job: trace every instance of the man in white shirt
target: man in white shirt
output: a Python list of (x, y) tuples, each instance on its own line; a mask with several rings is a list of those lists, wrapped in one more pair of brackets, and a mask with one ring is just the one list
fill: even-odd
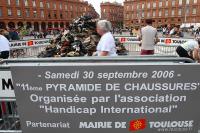
[(156, 28), (152, 27), (152, 21), (153, 20), (150, 19), (146, 20), (146, 22), (147, 26), (142, 28), (141, 31), (141, 35), (140, 39), (142, 40), (141, 51), (141, 55), (153, 55), (154, 53), (154, 46), (157, 42), (158, 41), (157, 32)]
[(200, 43), (200, 39), (195, 39), (197, 40), (192, 40), (185, 43), (177, 47), (176, 51), (179, 56), (182, 57), (190, 58), (194, 60), (198, 61), (200, 60), (199, 51)]
[(99, 56), (117, 56), (116, 51), (116, 47), (114, 38), (110, 31), (112, 30), (112, 27), (110, 22), (106, 20), (100, 20), (97, 24), (97, 32), (100, 36), (101, 34), (101, 38), (97, 46), (97, 50), (96, 55)]
[(1, 34), (2, 32), (1, 33), (2, 29), (0, 32), (0, 58), (6, 59), (9, 58), (10, 48), (10, 43), (6, 37), (5, 37)]

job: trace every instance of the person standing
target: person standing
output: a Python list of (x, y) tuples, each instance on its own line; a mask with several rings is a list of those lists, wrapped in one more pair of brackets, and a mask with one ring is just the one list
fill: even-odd
[(134, 37), (140, 38), (138, 37), (140, 37), (140, 33), (139, 26), (136, 26), (133, 30), (132, 32)]
[(97, 32), (101, 37), (101, 38), (97, 46), (97, 52), (93, 55), (102, 56), (117, 56), (116, 52), (117, 52), (114, 38), (112, 34), (111, 35), (112, 27), (112, 26), (110, 22), (106, 20), (100, 20), (97, 24)]
[(16, 30), (15, 29), (11, 29), (9, 32), (9, 33), (11, 40), (20, 40), (20, 38)]
[(10, 43), (7, 38), (3, 35), (4, 30), (0, 30), (0, 58), (7, 59), (9, 58), (10, 50)]
[(154, 55), (154, 46), (158, 41), (157, 31), (156, 28), (152, 27), (152, 21), (151, 19), (147, 19), (146, 22), (147, 26), (143, 27), (141, 30), (140, 40), (142, 40), (141, 49), (141, 55)]

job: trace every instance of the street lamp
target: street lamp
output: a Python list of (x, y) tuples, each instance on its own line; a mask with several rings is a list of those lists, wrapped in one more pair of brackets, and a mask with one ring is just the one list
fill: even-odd
[(140, 2), (137, 6), (137, 15), (139, 16), (137, 16), (139, 24), (141, 24), (141, 13)]

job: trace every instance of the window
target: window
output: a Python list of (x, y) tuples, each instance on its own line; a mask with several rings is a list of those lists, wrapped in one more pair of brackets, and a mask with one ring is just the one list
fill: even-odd
[(32, 1), (33, 7), (36, 7), (36, 1), (34, 0)]
[(61, 12), (60, 17), (62, 20), (63, 18), (63, 16)]
[(150, 18), (150, 12), (148, 12), (147, 15), (148, 18)]
[(37, 10), (33, 11), (33, 17), (36, 18), (37, 16), (37, 11), (35, 11)]
[(175, 0), (172, 0), (172, 6), (175, 6), (176, 2)]
[(142, 18), (144, 18), (144, 12), (142, 12)]
[(171, 15), (174, 16), (175, 14), (175, 10), (173, 8)]
[[(68, 12), (65, 13), (68, 18)], [(104, 13), (103, 17), (105, 15)]]
[(194, 0), (194, 4), (197, 4), (197, 0)]
[(159, 11), (159, 17), (163, 16), (162, 15), (162, 11)]
[(54, 18), (57, 19), (57, 15), (55, 11), (54, 14)]
[(62, 3), (60, 3), (60, 10), (62, 10)]
[[(67, 4), (65, 5), (65, 10), (68, 10), (68, 7)], [(81, 8), (82, 9), (82, 8)], [(82, 11), (82, 10), (81, 10)]]
[(192, 14), (196, 15), (197, 13), (197, 9), (195, 8), (193, 8)]
[(144, 5), (145, 6), (143, 2), (142, 7), (142, 9), (144, 9)]
[(159, 7), (162, 7), (162, 1), (159, 2)]
[(19, 6), (20, 3), (19, 0), (16, 0), (16, 6)]
[(2, 17), (2, 9), (0, 7), (0, 17)]
[(43, 5), (43, 3), (44, 2), (40, 1), (40, 8), (41, 8), (45, 7)]
[(7, 5), (11, 5), (11, 0), (7, 0)]
[(24, 0), (24, 5), (27, 6), (28, 6), (28, 0)]
[(178, 14), (180, 17), (182, 14), (182, 9), (179, 9)]
[(42, 9), (41, 14), (41, 18), (44, 18), (44, 11)]
[(165, 10), (165, 16), (168, 16), (168, 10)]
[(157, 16), (156, 15), (156, 11), (153, 11), (153, 17)]
[(183, 1), (182, 3), (182, 0), (179, 0), (179, 5), (182, 5)]
[(156, 8), (156, 2), (153, 3), (153, 8)]
[(186, 0), (186, 4), (189, 5), (190, 1), (191, 0)]
[(48, 10), (50, 7), (50, 3), (48, 2), (46, 3)]
[(166, 0), (166, 8), (168, 5), (168, 0)]
[[(73, 6), (71, 4), (70, 8), (71, 12), (73, 10)], [(85, 10), (86, 12), (86, 7)]]
[(186, 14), (188, 15), (190, 11), (188, 7), (186, 10)]
[(56, 3), (54, 3), (54, 9), (56, 9)]
[(30, 17), (30, 12), (27, 8), (25, 11), (26, 17)]
[(140, 5), (138, 3), (137, 5), (137, 9), (140, 9)]
[(51, 19), (51, 15), (52, 14), (48, 13), (48, 18)]
[(6, 10), (8, 11), (8, 16), (12, 16), (12, 13), (11, 9)]
[(147, 8), (150, 8), (150, 1), (147, 5)]
[(20, 17), (21, 15), (21, 10), (18, 9), (17, 12), (17, 16)]

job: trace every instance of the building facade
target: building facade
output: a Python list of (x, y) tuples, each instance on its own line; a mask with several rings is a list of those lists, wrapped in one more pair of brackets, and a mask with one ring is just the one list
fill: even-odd
[(105, 2), (103, 3), (101, 3), (101, 19), (105, 19), (110, 21), (112, 23), (113, 27), (119, 27), (123, 26), (123, 22), (124, 16), (123, 18), (124, 6), (123, 8), (122, 4), (114, 2), (115, 3)]
[(152, 24), (156, 27), (159, 27), (167, 24), (180, 25), (184, 23), (200, 23), (200, 0), (125, 0), (124, 5), (125, 10), (124, 11), (124, 20), (125, 26), (130, 27), (137, 25), (144, 25), (146, 19), (153, 19), (154, 23)]
[(31, 28), (36, 31), (43, 30), (45, 30), (49, 28), (65, 28), (69, 26), (69, 24), (72, 20), (85, 14), (92, 14), (93, 16), (97, 15), (96, 17), (98, 17), (97, 13), (96, 12), (93, 7), (93, 6), (82, 0), (0, 0), (0, 28), (17, 28), (23, 26), (27, 26), (25, 27)]

